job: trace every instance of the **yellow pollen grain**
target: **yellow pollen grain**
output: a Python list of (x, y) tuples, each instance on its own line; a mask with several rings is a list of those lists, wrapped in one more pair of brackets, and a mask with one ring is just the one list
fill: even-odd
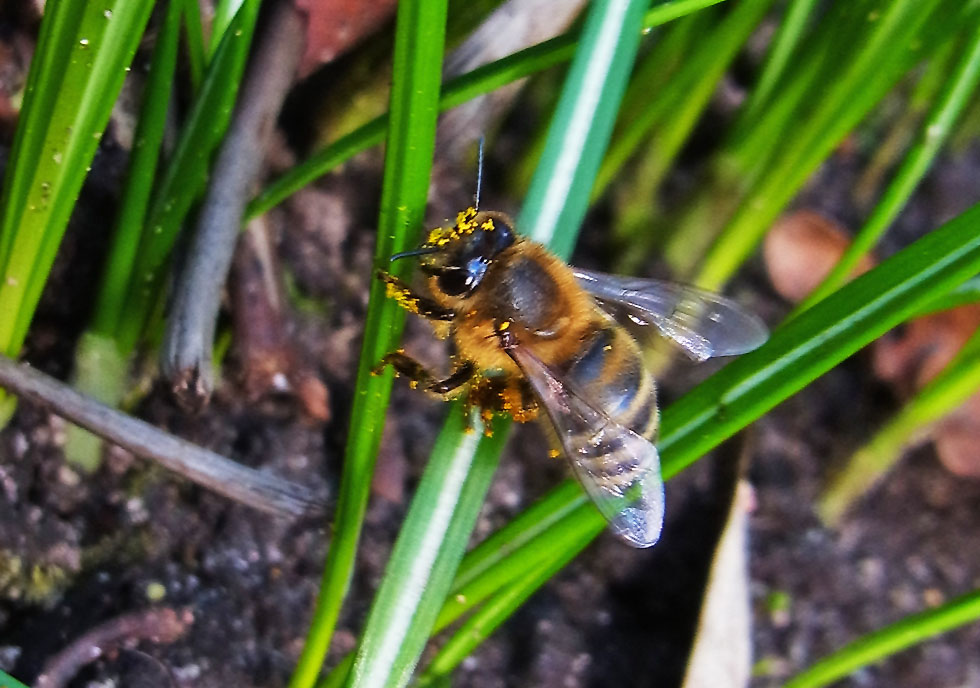
[(480, 225), (481, 229), (488, 231), (493, 231), (495, 228), (492, 218), (488, 218), (487, 220)]
[(551, 449), (548, 453), (549, 458), (555, 459), (556, 458), (560, 457), (561, 453), (559, 450), (555, 449)]

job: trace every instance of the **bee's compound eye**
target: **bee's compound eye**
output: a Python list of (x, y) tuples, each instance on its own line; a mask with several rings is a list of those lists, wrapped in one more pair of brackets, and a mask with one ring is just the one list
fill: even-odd
[(467, 293), (473, 288), (474, 284), (473, 278), (465, 269), (457, 268), (453, 268), (444, 270), (438, 277), (438, 283), (439, 289), (449, 296), (459, 296)]

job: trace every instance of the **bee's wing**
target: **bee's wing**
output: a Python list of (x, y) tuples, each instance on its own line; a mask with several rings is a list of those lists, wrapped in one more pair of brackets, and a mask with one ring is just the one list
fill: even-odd
[(711, 357), (737, 355), (757, 348), (768, 339), (768, 331), (762, 320), (735, 302), (715, 293), (692, 287), (659, 280), (617, 276), (575, 268), (574, 273), (579, 282), (597, 301), (603, 309), (629, 327), (652, 325), (663, 335), (678, 345), (694, 360), (701, 361)]
[(650, 547), (658, 541), (662, 527), (664, 512), (664, 492), (657, 449), (651, 442), (628, 428), (614, 421), (588, 401), (576, 388), (529, 351), (518, 346), (509, 351), (529, 382), (549, 417), (576, 475), (589, 496), (617, 534), (635, 547)]

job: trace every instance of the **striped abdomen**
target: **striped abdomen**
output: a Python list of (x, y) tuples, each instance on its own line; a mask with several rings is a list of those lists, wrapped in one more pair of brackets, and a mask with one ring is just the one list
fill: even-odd
[(585, 344), (583, 350), (565, 370), (565, 377), (581, 391), (586, 399), (611, 419), (652, 441), (658, 429), (658, 417), (655, 382), (643, 363), (640, 347), (627, 331), (614, 325), (598, 329)]

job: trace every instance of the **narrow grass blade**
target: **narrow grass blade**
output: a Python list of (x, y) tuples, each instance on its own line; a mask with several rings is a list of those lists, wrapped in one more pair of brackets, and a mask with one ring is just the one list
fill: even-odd
[(209, 64), (201, 89), (182, 128), (175, 150), (158, 181), (144, 219), (139, 246), (131, 266), (111, 267), (128, 277), (123, 293), (125, 299), (120, 316), (116, 320), (114, 334), (123, 355), (131, 353), (145, 331), (159, 300), (171, 251), (184, 219), (192, 204), (201, 194), (205, 186), (213, 152), (224, 136), (248, 55), (261, 0), (244, 0), (229, 29)]
[(621, 131), (612, 144), (604, 160), (592, 192), (594, 198), (602, 195), (609, 184), (629, 158), (645, 144), (656, 149), (657, 168), (646, 172), (654, 180), (659, 179), (667, 170), (708, 104), (728, 66), (772, 3), (772, 0), (747, 0), (739, 3), (708, 35), (701, 37), (696, 49), (659, 93), (647, 92), (648, 101), (640, 116), (633, 114), (634, 120)]
[[(388, 269), (391, 254), (407, 249), (423, 223), (434, 147), (446, 13), (446, 1), (408, 0), (399, 4), (396, 29), (390, 123), (374, 265)], [(396, 348), (404, 322), (404, 311), (392, 300), (386, 298), (382, 282), (372, 278), (364, 337), (357, 376), (348, 444), (346, 448), (334, 534), (325, 567), (318, 602), (304, 650), (289, 687), (306, 688), (314, 684), (327, 650), (351, 577), (392, 381), (391, 371), (376, 377), (370, 372), (384, 354)]]
[(0, 670), (0, 688), (28, 688), (26, 685), (13, 678), (8, 674)]
[(930, 168), (940, 149), (946, 142), (957, 120), (974, 95), (980, 78), (980, 21), (973, 24), (966, 33), (969, 40), (962, 50), (959, 61), (954, 65), (944, 89), (924, 123), (918, 137), (882, 198), (847, 250), (821, 284), (798, 307), (794, 313), (802, 312), (825, 297), (844, 282), (864, 255), (869, 251), (905, 206), (918, 184)]
[(859, 639), (835, 653), (823, 659), (785, 683), (783, 688), (818, 688), (829, 685), (863, 667), (867, 666), (928, 639), (980, 619), (980, 591), (974, 591), (951, 601), (939, 607), (911, 616)]
[[(447, 82), (443, 89), (439, 104), (440, 111), (446, 110), (476, 97), (570, 59), (575, 52), (577, 35), (565, 34), (479, 68)], [(270, 184), (247, 208), (246, 221), (271, 209), (294, 193), (319, 177), (329, 172), (358, 153), (382, 142), (387, 128), (387, 116), (382, 116), (367, 123), (307, 159)], [(643, 30), (653, 28), (713, 5), (719, 4), (726, 0), (672, 0), (648, 10), (643, 19)]]
[[(552, 558), (552, 552), (559, 550), (572, 550), (582, 539), (582, 533), (605, 525), (604, 519), (585, 498), (569, 502), (578, 505), (574, 510), (564, 512), (568, 517), (554, 522), (554, 526), (547, 529), (547, 547), (536, 538), (529, 538), (523, 546), (515, 547), (504, 556), (498, 556), (495, 562), (463, 584), (457, 579), (453, 586), (452, 593), (446, 600), (433, 629), (434, 633), (448, 626), (499, 590), (525, 577), (527, 572), (547, 564)], [(568, 483), (567, 487), (582, 491), (578, 483)]]
[(886, 425), (876, 432), (871, 440), (851, 457), (843, 471), (838, 475), (820, 498), (817, 511), (826, 522), (835, 524), (854, 500), (866, 492), (900, 457), (903, 448), (926, 435), (933, 424), (955, 409), (980, 390), (980, 331), (977, 331), (942, 372), (916, 394)]
[(127, 283), (131, 274), (156, 173), (177, 60), (177, 51), (182, 11), (181, 0), (170, 0), (166, 15), (158, 33), (143, 95), (143, 102), (135, 132), (129, 168), (121, 199), (119, 213), (105, 271), (96, 301), (91, 328), (98, 335), (111, 335), (118, 327), (126, 294)]
[[(554, 553), (549, 552), (545, 561), (531, 568), (525, 569), (520, 579), (514, 580), (463, 623), (459, 629), (443, 646), (419, 679), (419, 686), (433, 686), (446, 677), (528, 599), (533, 593), (552, 578), (590, 543), (592, 538), (586, 530), (571, 544)], [(595, 510), (589, 507), (591, 512), (579, 512), (583, 516), (588, 518), (597, 517)]]
[(198, 94), (203, 78), (207, 59), (200, 13), (201, 9), (197, 0), (176, 0), (183, 3), (183, 21), (188, 69), (193, 94)]
[(399, 535), (380, 588), (375, 598), (348, 684), (351, 688), (373, 686), (403, 686), (407, 684), (425, 645), (442, 601), (446, 598), (455, 571), (462, 556), (494, 473), (505, 437), (501, 435), (491, 442), (480, 442), (478, 433), (465, 431), (466, 420), (462, 414), (453, 414), (442, 430)]
[(807, 24), (817, 4), (816, 0), (790, 0), (779, 28), (772, 42), (761, 74), (748, 100), (739, 116), (741, 122), (750, 122), (756, 119), (762, 108), (768, 105), (778, 82), (787, 70), (791, 57), (802, 41)]
[[(143, 101), (135, 131), (128, 172), (120, 203), (120, 209), (90, 328), (80, 339), (76, 348), (73, 385), (80, 391), (114, 408), (125, 392), (128, 376), (128, 359), (119, 349), (112, 335), (121, 317), (126, 285), (135, 257), (156, 171), (176, 66), (183, 0), (170, 0), (157, 37), (143, 94)], [(66, 461), (87, 472), (93, 472), (101, 464), (102, 440), (75, 425), (69, 425), (64, 448)]]
[(21, 112), (0, 200), (0, 320), (0, 352), (16, 356), (19, 352), (75, 202), (152, 8), (152, 2), (133, 3), (117, 0), (99, 4), (67, 2), (53, 3), (44, 15), (39, 40), (28, 77), (24, 104)]

